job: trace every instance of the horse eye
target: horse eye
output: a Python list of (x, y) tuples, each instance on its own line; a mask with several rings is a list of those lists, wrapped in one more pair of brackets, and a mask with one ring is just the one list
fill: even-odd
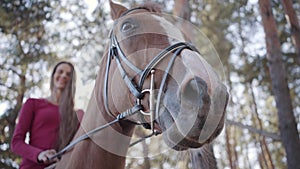
[(125, 22), (125, 24), (124, 22), (121, 28), (121, 31), (124, 32), (126, 32), (132, 30), (135, 26), (135, 25), (129, 22)]

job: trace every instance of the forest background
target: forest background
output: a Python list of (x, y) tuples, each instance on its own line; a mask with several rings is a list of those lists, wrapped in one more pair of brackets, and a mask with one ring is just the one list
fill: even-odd
[[(300, 10), (300, 2), (296, 0), (221, 0), (156, 0), (163, 8), (163, 12), (184, 18), (196, 26), (211, 42), (218, 53), (223, 65), (225, 78), (224, 82), (228, 86), (231, 97), (227, 111), (226, 125), (222, 133), (212, 145), (218, 168), (223, 169), (283, 169), (287, 168), (294, 169), (299, 167), (300, 159), (299, 131), (300, 127), (300, 30), (299, 26)], [(65, 1), (37, 0), (1, 0), (0, 5), (0, 150), (0, 168), (18, 168), (21, 159), (10, 151), (10, 142), (19, 111), (24, 101), (29, 97), (43, 97), (48, 95), (50, 70), (59, 60), (70, 60), (76, 65), (78, 74), (77, 103), (76, 107), (85, 109), (99, 68), (99, 64), (105, 45), (108, 41), (108, 34), (111, 24), (108, 5), (106, 0), (71, 0)], [(127, 159), (127, 168), (143, 169), (154, 168), (193, 168), (192, 152), (176, 152), (171, 150), (166, 153), (148, 158), (139, 159), (131, 158)], [(147, 153), (151, 146), (156, 146), (157, 142), (153, 140), (144, 143), (140, 150), (138, 146), (129, 152)], [(132, 7), (144, 2), (137, 0), (117, 1), (128, 7)]]

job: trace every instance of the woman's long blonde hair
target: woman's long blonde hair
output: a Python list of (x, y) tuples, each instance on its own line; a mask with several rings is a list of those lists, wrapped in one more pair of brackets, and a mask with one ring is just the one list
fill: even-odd
[(51, 77), (50, 88), (52, 92), (54, 88), (54, 75), (56, 71), (58, 66), (62, 64), (66, 64), (70, 66), (71, 68), (70, 80), (68, 82), (65, 88), (62, 92), (59, 101), (60, 122), (59, 127), (59, 131), (56, 148), (57, 150), (61, 150), (63, 148), (71, 141), (75, 134), (78, 128), (79, 122), (77, 115), (77, 114), (74, 109), (74, 102), (76, 87), (76, 73), (73, 64), (69, 62), (65, 61), (62, 61), (58, 63), (55, 66), (51, 75)]

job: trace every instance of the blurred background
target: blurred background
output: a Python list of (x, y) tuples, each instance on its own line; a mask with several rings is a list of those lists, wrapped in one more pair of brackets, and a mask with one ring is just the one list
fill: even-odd
[[(284, 169), (299, 165), (300, 161), (300, 144), (299, 140), (300, 118), (300, 32), (299, 24), (300, 12), (300, 2), (296, 0), (221, 0), (156, 0), (162, 7), (164, 13), (178, 16), (190, 22), (205, 34), (213, 45), (221, 60), (224, 72), (224, 82), (228, 87), (231, 96), (227, 110), (226, 126), (221, 134), (211, 145), (211, 152), (215, 158), (217, 169)], [(99, 64), (105, 45), (108, 41), (108, 33), (112, 23), (108, 4), (106, 0), (67, 0), (63, 1), (43, 0), (0, 0), (0, 155), (0, 168), (6, 169), (17, 168), (21, 159), (10, 151), (10, 143), (18, 113), (24, 101), (29, 97), (46, 97), (49, 93), (49, 78), (53, 65), (61, 60), (68, 60), (74, 63), (77, 69), (78, 79), (76, 98), (76, 107), (85, 110), (99, 69)], [(159, 147), (159, 139), (152, 139), (144, 142), (129, 150), (128, 154), (133, 157), (137, 153), (142, 153), (145, 158), (127, 158), (127, 168), (141, 169), (202, 168), (196, 164), (201, 155), (198, 150), (185, 152), (176, 152), (169, 149), (164, 153), (147, 157), (150, 151)], [(133, 0), (123, 1), (114, 1), (119, 2), (129, 8), (144, 2), (140, 0)]]

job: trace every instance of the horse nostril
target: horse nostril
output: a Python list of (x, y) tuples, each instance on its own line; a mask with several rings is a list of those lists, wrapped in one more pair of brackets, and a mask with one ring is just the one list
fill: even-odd
[(198, 104), (201, 99), (203, 98), (207, 91), (207, 85), (205, 81), (198, 77), (196, 77), (194, 78), (185, 84), (182, 90), (182, 99), (184, 99), (183, 101), (187, 103), (194, 103)]
[(184, 88), (183, 91), (182, 95), (184, 99), (190, 100), (194, 100), (198, 99), (199, 88), (195, 79), (194, 79), (190, 81), (189, 81)]

